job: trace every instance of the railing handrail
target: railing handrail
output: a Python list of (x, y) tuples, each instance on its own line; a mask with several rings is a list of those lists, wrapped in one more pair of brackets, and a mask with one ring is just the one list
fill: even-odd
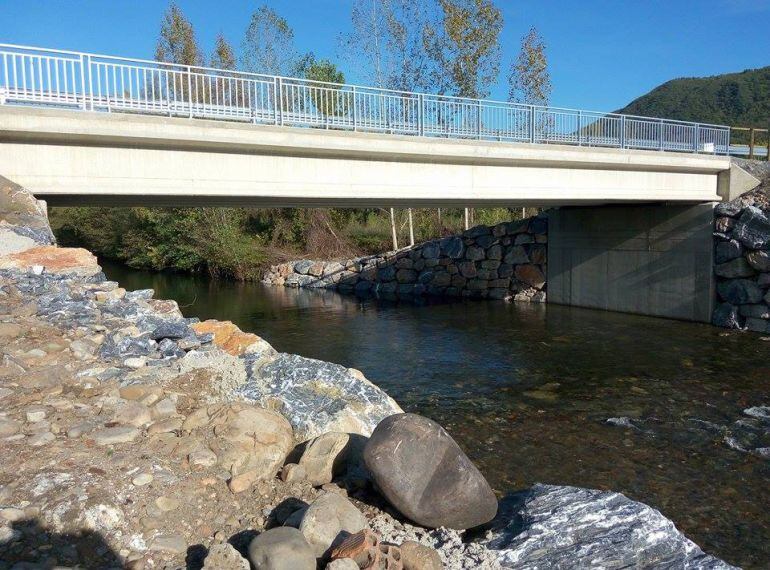
[[(478, 124), (475, 129), (480, 138), (496, 131), (488, 124), (482, 124), (481, 113), (483, 108), (487, 121), (495, 109), (507, 109), (517, 111), (530, 121), (529, 135), (522, 134), (517, 117), (504, 116), (502, 122), (499, 117), (489, 123), (498, 122), (497, 131), (505, 133), (505, 139), (522, 140), (527, 139), (531, 142), (571, 142), (582, 145), (585, 133), (586, 144), (594, 143), (623, 148), (657, 148), (661, 150), (689, 150), (693, 152), (729, 152), (730, 127), (725, 125), (561, 107), (535, 105), (490, 99), (481, 99), (431, 93), (424, 93), (354, 84), (327, 82), (301, 78), (179, 64), (152, 60), (5, 43), (0, 43), (0, 65), (5, 65), (7, 57), (49, 58), (53, 60), (65, 61), (87, 70), (87, 79), (82, 77), (79, 92), (73, 78), (70, 92), (60, 93), (58, 70), (56, 80), (56, 94), (47, 102), (44, 93), (28, 102), (57, 103), (63, 98), (81, 97), (83, 101), (81, 108), (86, 110), (89, 96), (92, 110), (95, 100), (92, 72), (112, 66), (113, 82), (117, 68), (120, 69), (120, 81), (126, 80), (123, 74), (127, 68), (130, 80), (131, 69), (169, 74), (187, 74), (188, 94), (195, 88), (195, 102), (191, 96), (185, 101), (184, 87), (173, 86), (173, 105), (188, 104), (191, 118), (195, 116), (193, 106), (200, 103), (197, 80), (194, 85), (190, 77), (210, 77), (217, 80), (233, 80), (249, 82), (257, 98), (256, 83), (273, 85), (272, 100), (269, 94), (262, 102), (274, 107), (272, 111), (276, 124), (285, 113), (297, 112), (297, 108), (283, 109), (285, 92), (297, 86), (317, 90), (317, 95), (327, 98), (322, 110), (317, 104), (316, 115), (306, 118), (309, 125), (320, 124), (319, 114), (324, 114), (323, 125), (357, 126), (354, 108), (352, 123), (338, 112), (329, 114), (329, 92), (334, 92), (332, 104), (347, 106), (350, 97), (355, 107), (360, 97), (380, 96), (383, 105), (390, 98), (403, 99), (412, 110), (413, 100), (417, 105), (417, 117), (392, 115), (403, 123), (398, 128), (412, 134), (436, 134), (466, 137), (473, 134), (467, 123), (449, 124), (446, 116), (429, 124), (425, 123), (424, 112), (462, 112), (464, 122), (466, 113), (476, 114)], [(148, 100), (146, 83), (144, 99), (139, 98), (123, 108), (142, 110), (158, 104), (156, 99)], [(379, 126), (370, 126), (366, 121), (383, 121), (382, 116), (369, 109), (369, 114), (360, 119), (362, 129), (384, 130)], [(687, 127), (687, 131), (664, 131), (662, 125)], [(543, 125), (534, 125), (542, 119), (552, 127), (556, 121), (561, 121), (559, 128), (546, 129)], [(644, 123), (628, 136), (626, 130), (631, 123), (636, 129), (638, 122)], [(297, 103), (301, 113), (307, 113), (306, 103)], [(602, 129), (601, 133), (586, 133), (587, 128)], [(237, 119), (243, 119), (243, 108), (237, 108)], [(107, 82), (106, 87), (109, 111), (110, 86)], [(166, 75), (166, 89), (171, 97), (168, 75)], [(346, 102), (340, 103), (339, 93), (345, 94)], [(577, 121), (577, 128), (569, 127), (569, 121)], [(438, 111), (434, 105), (443, 105), (445, 111)], [(714, 145), (714, 151), (706, 150), (709, 143)], [(206, 96), (205, 82), (202, 88), (204, 100)], [(125, 94), (111, 97), (126, 99)], [(250, 90), (248, 107), (252, 107)], [(222, 112), (222, 118), (228, 118), (227, 112)], [(117, 92), (117, 85), (112, 85), (113, 91)], [(120, 110), (119, 105), (112, 105), (116, 110)], [(449, 105), (460, 105), (459, 110)], [(228, 95), (232, 107), (232, 94)]]

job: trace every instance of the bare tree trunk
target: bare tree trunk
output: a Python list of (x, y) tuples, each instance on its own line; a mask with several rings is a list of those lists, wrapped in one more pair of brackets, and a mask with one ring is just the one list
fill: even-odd
[(410, 246), (412, 246), (413, 247), (415, 243), (414, 236), (413, 217), (412, 208), (408, 208), (408, 220), (409, 226), (410, 242)]
[(470, 217), (469, 208), (464, 208), (464, 228), (465, 230), (469, 229), (470, 225)]
[(393, 249), (394, 251), (398, 250), (398, 243), (394, 208), (390, 208), (390, 216), (392, 233)]

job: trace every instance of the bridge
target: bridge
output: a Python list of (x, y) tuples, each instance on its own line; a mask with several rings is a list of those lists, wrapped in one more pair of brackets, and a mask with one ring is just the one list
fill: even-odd
[(725, 126), (379, 89), (91, 54), (0, 44), (0, 174), (53, 205), (118, 205), (300, 207), (558, 206), (550, 220), (548, 254), (549, 301), (708, 322), (714, 301), (712, 204), (738, 196), (759, 182), (730, 160), (730, 129)]

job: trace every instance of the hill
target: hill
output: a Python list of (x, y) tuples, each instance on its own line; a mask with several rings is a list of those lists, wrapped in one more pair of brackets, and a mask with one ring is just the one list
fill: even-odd
[(699, 78), (682, 78), (670, 80), (635, 100), (617, 112), (636, 115), (661, 117), (690, 121), (696, 121), (734, 126), (750, 126), (767, 128), (770, 121), (770, 66), (746, 71)]

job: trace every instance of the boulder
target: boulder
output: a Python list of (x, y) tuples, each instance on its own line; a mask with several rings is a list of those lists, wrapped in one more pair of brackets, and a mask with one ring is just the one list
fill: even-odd
[(733, 230), (733, 236), (746, 246), (752, 249), (759, 249), (770, 243), (770, 220), (765, 212), (754, 206), (747, 206), (741, 214)]
[(419, 524), (427, 527), (470, 528), (486, 523), (494, 517), (497, 509), (497, 500), (487, 481), (447, 432), (438, 424), (427, 418), (414, 414), (398, 414), (385, 419), (377, 426), (364, 450), (364, 460), (377, 487), (391, 504), (404, 515)]
[(239, 552), (229, 543), (220, 543), (212, 546), (209, 551), (204, 561), (203, 570), (250, 570), (249, 562), (241, 556)]
[(261, 354), (274, 352), (271, 346), (259, 336), (251, 333), (246, 333), (233, 323), (229, 321), (206, 320), (205, 321), (193, 324), (191, 328), (199, 335), (209, 334), (213, 334), (213, 343), (232, 355), (239, 356), (244, 354), (257, 352)]
[(33, 238), (17, 233), (12, 227), (2, 227), (5, 225), (0, 223), (0, 256), (24, 251), (35, 247), (39, 245)]
[(427, 242), (422, 246), (421, 250), (422, 257), (426, 259), (435, 259), (439, 257), (440, 253), (440, 246), (438, 242)]
[(715, 215), (720, 216), (724, 216), (735, 217), (739, 215), (743, 207), (739, 201), (733, 201), (731, 202), (723, 202), (718, 204), (715, 208)]
[(386, 265), (377, 269), (377, 280), (385, 282), (390, 281), (394, 281), (396, 278), (397, 267), (391, 264), (392, 265)]
[(712, 322), (715, 326), (732, 329), (740, 329), (741, 327), (738, 310), (739, 308), (729, 303), (722, 303), (717, 306), (712, 315)]
[(55, 246), (47, 245), (28, 249), (0, 257), (0, 269), (9, 269), (25, 271), (37, 266), (44, 267), (47, 273), (70, 275), (81, 277), (91, 277), (101, 272), (101, 268), (98, 264), (95, 256), (90, 252), (81, 248), (60, 248)]
[(756, 272), (744, 257), (739, 257), (730, 261), (716, 265), (714, 269), (715, 274), (720, 277), (732, 279), (733, 278), (741, 278), (753, 276)]
[(720, 264), (741, 257), (743, 254), (743, 246), (737, 240), (721, 241), (716, 246), (715, 259), (715, 263)]
[(504, 258), (504, 262), (508, 264), (513, 265), (526, 264), (530, 262), (528, 254), (523, 246), (511, 246), (508, 250)]
[(477, 261), (485, 259), (486, 255), (485, 250), (481, 247), (473, 245), (467, 248), (465, 254), (465, 258), (470, 261)]
[(321, 558), (327, 557), (331, 550), (351, 535), (360, 531), (367, 527), (367, 521), (363, 514), (348, 500), (340, 494), (333, 492), (327, 492), (311, 503), (305, 512), (299, 525), (299, 529), (312, 549), (316, 557)]
[(545, 276), (539, 266), (528, 264), (523, 265), (517, 265), (514, 270), (514, 274), (515, 278), (525, 284), (539, 289), (543, 288), (546, 282)]
[(762, 291), (754, 281), (746, 279), (733, 279), (718, 283), (717, 290), (720, 297), (726, 302), (734, 305), (751, 304), (758, 303), (762, 298)]
[(344, 452), (350, 439), (348, 433), (336, 432), (328, 432), (310, 441), (307, 445), (297, 465), (304, 471), (304, 479), (314, 486), (320, 486), (331, 482), (340, 469), (344, 460)]
[(226, 404), (217, 404), (201, 408), (188, 415), (182, 426), (183, 431), (213, 430), (214, 436), (210, 442), (213, 451), (218, 458), (218, 465), (230, 473), (235, 482), (230, 489), (236, 492), (247, 489), (252, 482), (274, 478), (293, 446), (292, 428), (288, 421), (277, 412), (242, 402), (235, 402)]
[(762, 272), (770, 272), (770, 252), (762, 250), (749, 252), (746, 256), (746, 260), (751, 267), (757, 271)]
[(457, 236), (450, 237), (440, 240), (440, 248), (442, 253), (452, 259), (459, 259), (463, 257), (465, 250), (465, 246), (461, 237)]
[(254, 566), (256, 570), (316, 570), (316, 556), (301, 532), (294, 528), (288, 527), (278, 527), (266, 531), (255, 537), (249, 545), (248, 550), (249, 559)]
[(247, 398), (261, 402), (266, 407), (278, 409), (289, 421), (294, 429), (295, 437), (301, 441), (332, 431), (369, 435), (380, 420), (388, 416), (402, 411), (398, 404), (383, 391), (370, 382), (359, 372), (340, 365), (290, 354), (279, 354), (275, 359), (265, 364), (258, 361), (248, 361), (249, 380), (238, 391)]
[(300, 260), (295, 263), (293, 267), (294, 272), (301, 275), (307, 275), (310, 269), (314, 264), (314, 262), (309, 260)]
[(405, 541), (400, 546), (401, 554), (401, 558), (404, 570), (442, 570), (444, 566), (440, 556), (436, 550), (415, 541)]
[(529, 490), (514, 494), (501, 501), (499, 513), (486, 537), (481, 541), (487, 548), (497, 551), (499, 563), (504, 568), (528, 569), (547, 568), (664, 568), (726, 570), (734, 567), (708, 555), (676, 529), (673, 523), (656, 510), (646, 505), (631, 500), (619, 493), (578, 488), (536, 484)]

